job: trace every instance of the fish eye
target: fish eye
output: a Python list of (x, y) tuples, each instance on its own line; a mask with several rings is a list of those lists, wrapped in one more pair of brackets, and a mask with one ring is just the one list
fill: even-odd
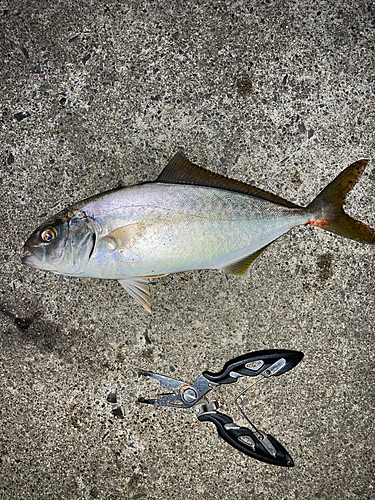
[(48, 243), (54, 240), (57, 236), (57, 232), (55, 228), (53, 227), (48, 227), (41, 233), (41, 237), (44, 242)]

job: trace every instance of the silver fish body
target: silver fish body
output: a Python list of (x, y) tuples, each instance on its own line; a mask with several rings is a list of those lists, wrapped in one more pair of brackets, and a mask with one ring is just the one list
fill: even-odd
[[(241, 276), (248, 276), (251, 263), (270, 243), (295, 226), (308, 223), (323, 227), (329, 224), (330, 208), (322, 196), (305, 208), (298, 206), (252, 187), (211, 173), (192, 164), (180, 155), (176, 155), (170, 162), (157, 181), (106, 192), (78, 203), (52, 218), (35, 231), (26, 243), (25, 248), (30, 254), (23, 258), (24, 264), (65, 275), (118, 280), (146, 309), (150, 309), (148, 278), (184, 271), (200, 269), (219, 269)], [(335, 231), (335, 224), (327, 229), (351, 237), (356, 237), (340, 229)], [(188, 170), (189, 174), (184, 174), (184, 167)], [(364, 224), (354, 221), (363, 228)]]
[[(113, 279), (122, 279), (128, 277), (158, 275), (198, 269), (220, 269), (240, 260), (260, 249), (293, 227), (306, 222), (314, 214), (307, 214), (305, 209), (299, 210), (278, 206), (268, 201), (241, 194), (208, 187), (198, 186), (151, 183), (111, 192), (83, 207), (86, 216), (94, 220), (96, 228), (96, 244), (91, 256), (80, 276)], [(111, 237), (107, 236), (120, 228), (132, 226), (127, 234)]]

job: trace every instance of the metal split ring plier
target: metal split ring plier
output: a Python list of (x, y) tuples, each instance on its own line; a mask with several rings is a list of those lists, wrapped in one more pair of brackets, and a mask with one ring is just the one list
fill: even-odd
[(172, 393), (160, 395), (155, 399), (139, 398), (138, 402), (177, 408), (193, 408), (198, 420), (211, 422), (216, 425), (219, 435), (232, 446), (243, 453), (261, 461), (276, 465), (290, 467), (294, 465), (292, 458), (280, 443), (271, 436), (257, 429), (250, 421), (241, 408), (242, 396), (247, 389), (236, 399), (237, 406), (250, 425), (249, 429), (235, 424), (230, 417), (217, 411), (218, 404), (209, 402), (203, 397), (212, 389), (222, 384), (230, 384), (235, 382), (241, 377), (259, 377), (256, 381), (282, 375), (297, 365), (303, 358), (303, 352), (288, 350), (265, 350), (246, 354), (228, 361), (219, 373), (204, 372), (191, 384), (147, 371), (140, 371), (139, 375), (153, 378), (159, 382), (161, 386), (173, 391)]

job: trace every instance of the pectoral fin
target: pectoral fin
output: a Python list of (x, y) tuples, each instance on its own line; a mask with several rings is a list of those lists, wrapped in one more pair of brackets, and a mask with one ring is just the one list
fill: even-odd
[(238, 261), (221, 268), (225, 273), (243, 277), (249, 277), (249, 270), (254, 261), (258, 258), (261, 253), (270, 245), (268, 244), (263, 247), (255, 252)]
[(140, 277), (135, 278), (129, 278), (118, 280), (119, 282), (131, 296), (145, 308), (149, 312), (151, 312), (151, 299), (150, 295), (149, 282), (148, 278)]
[(138, 240), (143, 234), (146, 229), (146, 225), (143, 223), (133, 223), (119, 228), (107, 234), (105, 237), (101, 238), (101, 241), (107, 244), (111, 249), (116, 250), (130, 249)]

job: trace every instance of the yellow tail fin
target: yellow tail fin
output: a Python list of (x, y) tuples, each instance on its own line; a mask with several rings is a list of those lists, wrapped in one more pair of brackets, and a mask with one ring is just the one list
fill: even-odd
[(320, 214), (322, 222), (315, 224), (330, 232), (364, 243), (375, 244), (375, 230), (363, 223), (354, 219), (345, 213), (343, 209), (343, 203), (347, 194), (358, 181), (370, 160), (362, 159), (352, 164), (343, 171), (308, 205), (307, 210)]

